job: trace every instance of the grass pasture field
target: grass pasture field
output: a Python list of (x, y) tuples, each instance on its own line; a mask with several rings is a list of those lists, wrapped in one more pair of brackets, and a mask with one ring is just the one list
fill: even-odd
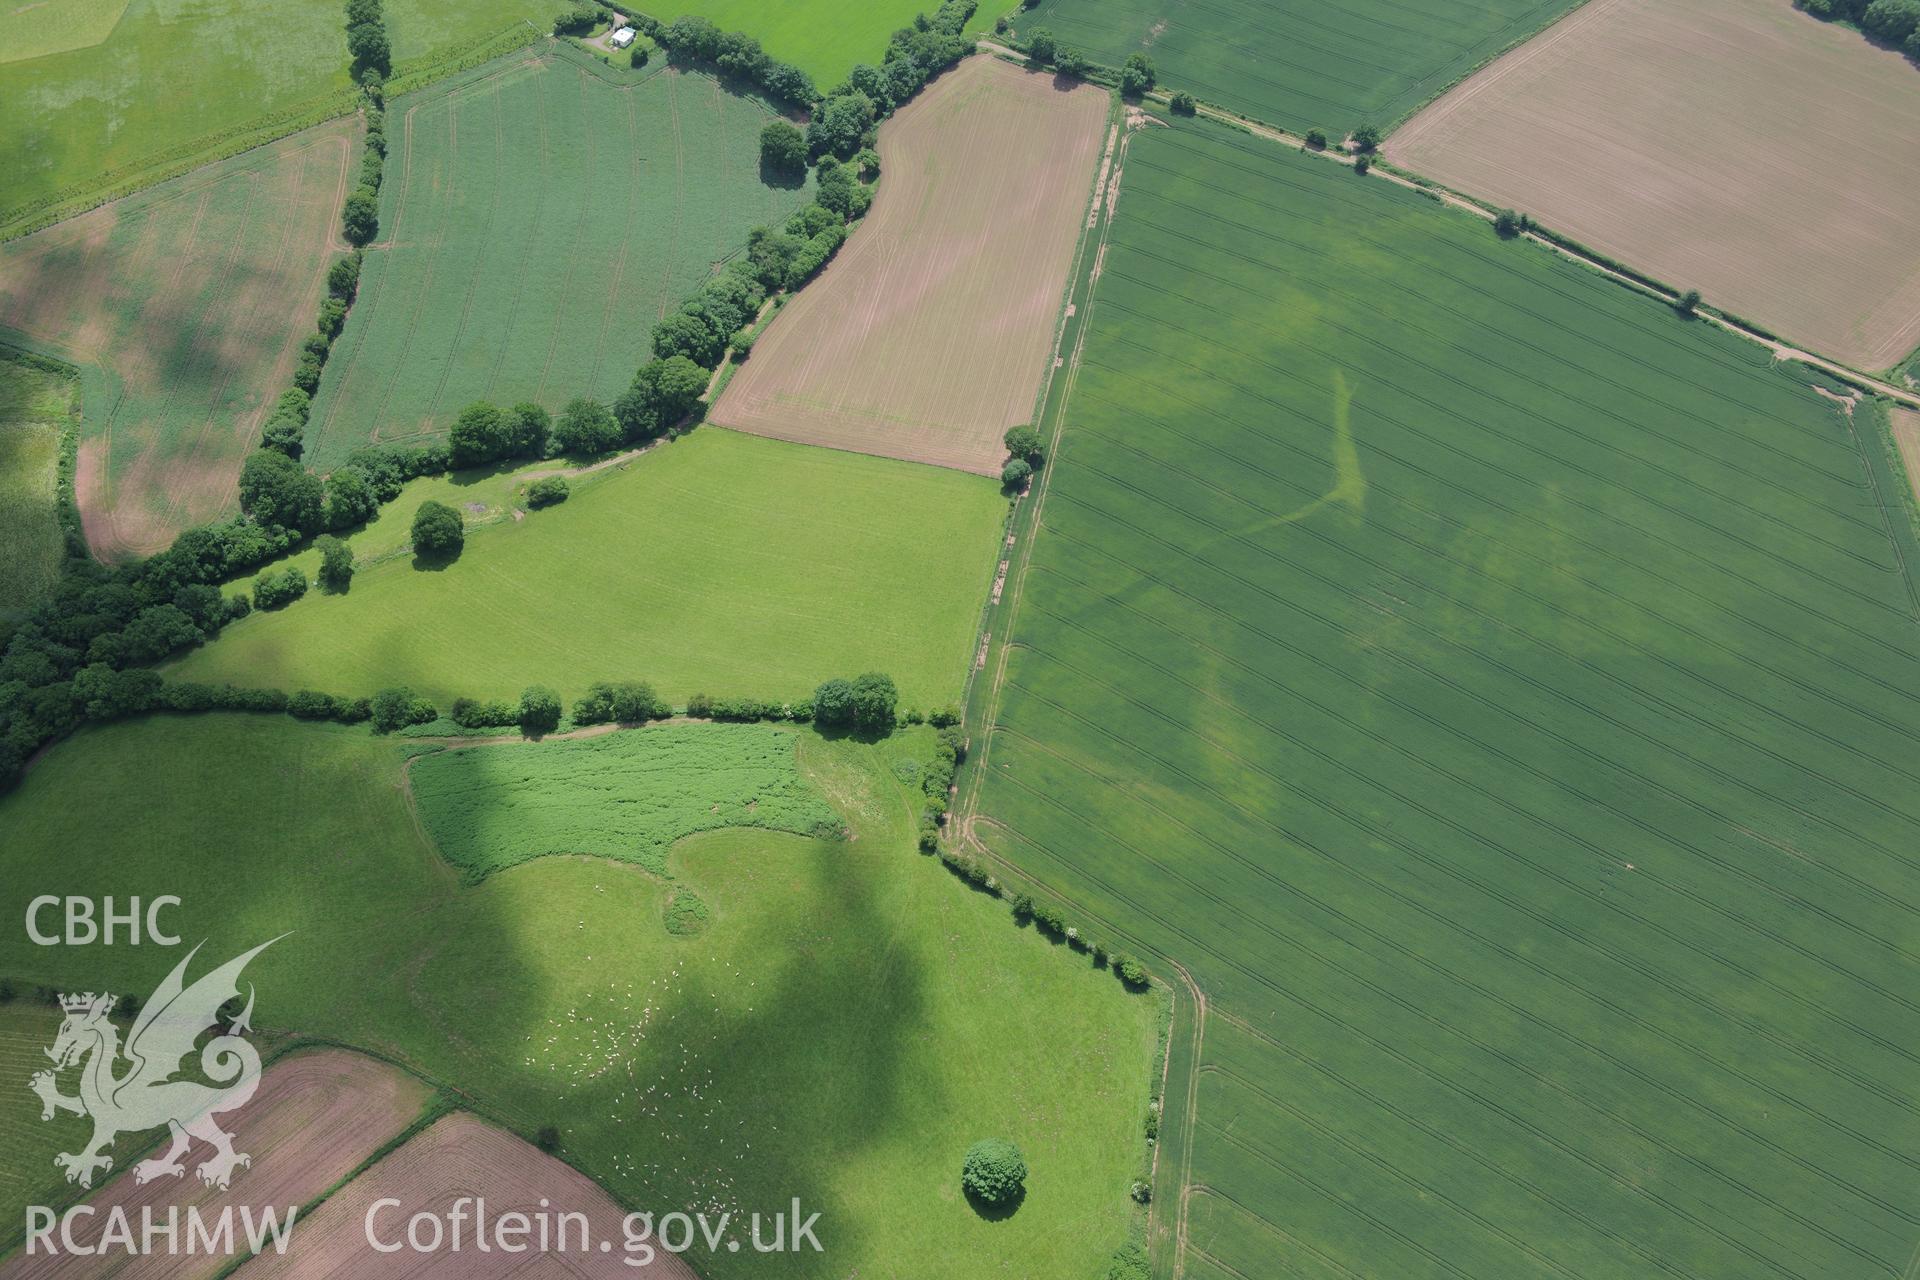
[(645, 679), (678, 704), (694, 693), (796, 699), (830, 676), (884, 668), (896, 679), (904, 705), (931, 708), (956, 699), (970, 658), (1005, 507), (995, 484), (977, 477), (704, 428), (580, 484), (566, 503), (474, 532), (452, 565), (422, 568), (406, 555), (358, 571), (346, 595), (313, 594), (278, 613), (255, 613), (170, 668), (170, 677), (366, 693), (401, 683), (446, 705), (455, 696), (514, 698), (530, 682), (549, 685), (570, 701), (598, 679)]
[[(916, 16), (937, 7), (920, 0), (870, 0), (853, 7), (827, 0), (792, 0), (773, 6), (757, 0), (676, 0), (646, 11), (665, 21), (688, 14), (706, 17), (724, 30), (740, 30), (757, 38), (771, 55), (807, 70), (823, 93), (842, 83), (855, 63), (880, 64), (893, 31), (912, 25)], [(983, 0), (965, 28), (969, 34), (990, 29), (997, 18), (1013, 9), (1018, 0)]]
[(1208, 997), (1188, 1166), (1158, 1191), (1192, 1275), (1646, 1277), (1904, 1275), (1920, 1220), (1916, 911), (1920, 909), (1920, 638), (1916, 544), (1885, 448), (1760, 349), (1399, 187), (1200, 120), (1135, 135), (1025, 573), (978, 775), (977, 835), (1086, 912), (1186, 967)]
[(1135, 51), (1154, 59), (1163, 88), (1187, 91), (1229, 110), (1299, 132), (1318, 126), (1337, 138), (1368, 122), (1386, 130), (1493, 55), (1531, 35), (1574, 6), (1579, 0), (1479, 0), (1471, 5), (1409, 4), (1399, 0), (1368, 0), (1336, 7), (1304, 0), (1043, 0), (1014, 14), (1015, 33), (1023, 36), (1040, 27), (1050, 30), (1060, 44), (1117, 68)]
[(1913, 235), (1913, 192), (1920, 189), (1920, 80), (1900, 53), (1874, 47), (1854, 32), (1770, 0), (1712, 0), (1687, 6), (1642, 0), (1597, 0), (1487, 68), (1408, 122), (1385, 145), (1389, 159), (1470, 194), (1530, 213), (1549, 226), (1682, 289), (1697, 286), (1711, 303), (1759, 321), (1820, 353), (1872, 371), (1894, 366), (1920, 343), (1920, 246)]
[[(414, 1077), (384, 1062), (338, 1049), (298, 1050), (273, 1061), (260, 1076), (254, 1096), (220, 1120), (252, 1162), (236, 1176), (233, 1190), (257, 1208), (273, 1207), (284, 1217), (286, 1206), (304, 1206), (334, 1187), (415, 1122), (431, 1099), (431, 1090)], [(201, 1182), (194, 1168), (208, 1153), (197, 1142), (183, 1158), (184, 1174), (140, 1182), (134, 1167), (138, 1159), (159, 1155), (166, 1133), (127, 1134), (112, 1150), (115, 1166), (90, 1195), (67, 1185), (34, 1203), (52, 1205), (84, 1195), (97, 1216), (75, 1228), (78, 1239), (98, 1238), (104, 1216), (117, 1207), (138, 1224), (147, 1212), (163, 1223), (170, 1212), (186, 1213), (191, 1205), (211, 1218), (229, 1198), (228, 1192)], [(101, 1274), (100, 1258), (59, 1251), (17, 1256), (0, 1267), (7, 1280), (91, 1280)], [(227, 1271), (227, 1258), (205, 1255), (193, 1258), (144, 1258), (109, 1272), (132, 1280), (164, 1276), (171, 1280), (211, 1280)], [(39, 1124), (45, 1135), (28, 1135), (25, 1150), (76, 1150), (88, 1134), (88, 1121), (70, 1115)], [(42, 1008), (37, 1019), (38, 1045), (51, 1045), (62, 1016), (57, 1009)], [(24, 1238), (22, 1211), (9, 1214), (0, 1247)], [(22, 1087), (33, 1108), (38, 1121), (38, 1099)]]
[(1099, 161), (1109, 103), (1105, 91), (975, 56), (942, 76), (880, 128), (881, 183), (862, 227), (816, 282), (801, 291), (768, 327), (710, 415), (720, 425), (785, 439), (996, 474), (1006, 454), (1001, 442), (1005, 429), (1031, 420), (1066, 279)]
[(0, 347), (0, 616), (32, 605), (57, 581), (65, 553), (65, 540), (59, 520), (59, 475), (63, 433), (70, 428), (76, 407), (77, 379), (7, 357)]
[(526, 1257), (496, 1249), (443, 1250), (426, 1256), (404, 1249), (382, 1256), (368, 1250), (367, 1226), (370, 1212), (383, 1243), (402, 1238), (411, 1208), (391, 1216), (375, 1202), (388, 1197), (406, 1206), (448, 1206), (462, 1196), (483, 1197), (491, 1216), (518, 1212), (538, 1223), (542, 1208), (585, 1215), (589, 1242), (613, 1241), (614, 1250), (601, 1254), (572, 1244), (555, 1269), (582, 1280), (634, 1276), (649, 1280), (696, 1280), (695, 1274), (678, 1256), (660, 1251), (642, 1266), (643, 1254), (625, 1252), (624, 1212), (603, 1189), (566, 1163), (466, 1112), (441, 1118), (360, 1175), (316, 1211), (286, 1251), (248, 1263), (249, 1280), (319, 1280), (344, 1273), (371, 1280), (489, 1280), (526, 1274)]
[[(17, 920), (37, 893), (180, 896), (172, 921), (213, 962), (285, 933), (248, 967), (259, 1024), (389, 1055), (525, 1138), (555, 1125), (563, 1157), (631, 1209), (775, 1212), (801, 1197), (831, 1253), (787, 1258), (782, 1275), (899, 1275), (931, 1280), (1017, 1272), (1034, 1280), (1085, 1280), (1125, 1236), (1158, 1035), (1159, 1005), (1010, 919), (1003, 903), (965, 890), (913, 845), (920, 790), (897, 779), (900, 761), (932, 758), (932, 730), (907, 730), (873, 744), (800, 732), (800, 769), (851, 829), (845, 841), (750, 829), (702, 832), (673, 846), (670, 884), (634, 865), (594, 858), (539, 858), (467, 886), (427, 841), (407, 805), (400, 768), (417, 744), (277, 717), (214, 715), (146, 719), (76, 736), (50, 751), (0, 804), (0, 911)], [(0, 935), (0, 970), (20, 980), (150, 992), (179, 953), (155, 947), (38, 948), (15, 928)], [(958, 1194), (960, 1160), (971, 1141), (996, 1132), (1020, 1142), (1034, 1171), (1019, 1213), (986, 1222)], [(661, 923), (666, 896), (684, 887), (711, 904), (711, 921), (699, 936), (673, 936)], [(770, 1260), (747, 1250), (690, 1257), (706, 1280), (769, 1275)], [(370, 1251), (331, 1274), (372, 1274)], [(107, 805), (141, 820), (105, 825), (94, 819)], [(563, 743), (469, 748), (521, 755)]]
[(356, 303), (322, 379), (306, 438), (313, 465), (330, 469), (361, 444), (419, 438), (443, 432), (470, 401), (538, 402), (555, 411), (577, 395), (612, 400), (650, 353), (650, 327), (744, 243), (753, 225), (780, 222), (807, 199), (804, 189), (761, 181), (757, 137), (772, 113), (759, 101), (726, 92), (713, 77), (655, 66), (651, 74), (615, 73), (565, 44), (549, 43), (395, 102), (390, 110), (392, 150), (382, 191), (381, 238), (368, 250)]
[(325, 290), (346, 182), (358, 160), (358, 121), (340, 120), (195, 172), (0, 247), (0, 328), (80, 368), (82, 422), (75, 492), (89, 544), (105, 560), (147, 554), (163, 549), (181, 529), (232, 509), (241, 462), (257, 442), (263, 413), (287, 386)]
[(612, 732), (545, 743), (538, 750), (510, 751), (485, 747), (446, 750), (415, 758), (409, 765), (410, 788), (426, 830), (446, 859), (474, 881), (532, 858), (555, 855), (584, 855), (631, 862), (664, 875), (669, 847), (699, 831), (749, 827), (811, 835), (831, 835), (840, 822), (819, 792), (799, 776), (794, 732), (767, 724), (698, 724)]
[[(45, 0), (0, 12), (0, 129), (0, 238), (90, 208), (96, 203), (354, 109), (341, 5), (334, 0), (289, 0), (266, 11), (240, 0)], [(562, 5), (558, 0), (481, 0), (453, 15), (428, 0), (391, 0), (385, 6), (397, 80), (420, 77), (433, 67), (532, 22), (544, 33)]]

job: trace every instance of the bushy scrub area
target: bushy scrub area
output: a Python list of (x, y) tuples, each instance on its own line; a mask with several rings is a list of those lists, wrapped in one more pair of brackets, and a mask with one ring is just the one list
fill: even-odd
[[(352, 110), (351, 55), (343, 38), (340, 0), (297, 0), (273, 6), (269, 22), (246, 0), (131, 0), (103, 40), (89, 30), (114, 5), (35, 4), (12, 19), (33, 25), (50, 48), (40, 55), (0, 61), (0, 153), (0, 239), (150, 183)], [(388, 21), (392, 78), (411, 81), (508, 42), (524, 43), (549, 29), (562, 0), (481, 0), (453, 14), (427, 0), (391, 0)], [(59, 31), (72, 31), (72, 41), (48, 39)]]
[[(828, 0), (799, 0), (772, 6), (756, 0), (676, 0), (668, 4), (649, 7), (648, 12), (665, 22), (684, 16), (704, 17), (721, 29), (743, 32), (756, 38), (772, 56), (797, 66), (823, 88), (839, 83), (857, 63), (870, 60), (895, 31), (913, 26), (916, 16), (930, 11), (927, 0), (874, 0), (851, 8)], [(1014, 0), (990, 0), (976, 11), (966, 29), (969, 34), (989, 29), (996, 19), (1013, 7)]]
[(1067, 62), (1091, 61), (1113, 69), (1114, 82), (1130, 55), (1150, 54), (1162, 86), (1298, 132), (1319, 125), (1341, 136), (1368, 123), (1384, 131), (1488, 58), (1546, 26), (1572, 7), (1578, 0), (1495, 0), (1471, 6), (1409, 6), (1393, 0), (1371, 0), (1334, 7), (1305, 0), (1229, 0), (1197, 6), (1162, 0), (1040, 0), (1013, 15), (1013, 34), (1023, 45), (1040, 36)]
[(1064, 899), (1188, 968), (1209, 999), (1188, 1178), (1188, 1273), (1268, 1275), (1280, 1240), (1319, 1275), (1580, 1276), (1897, 1274), (1910, 1263), (1920, 1184), (1912, 1176), (1912, 955), (1920, 890), (1920, 643), (1916, 541), (1884, 445), (1761, 349), (1403, 188), (1199, 120), (1136, 133), (1045, 495), (990, 734), (973, 737), (982, 793), (972, 830)]
[(66, 522), (78, 523), (72, 512), (63, 510), (61, 473), (64, 466), (71, 477), (71, 450), (77, 430), (77, 378), (53, 365), (0, 348), (0, 618), (37, 602), (55, 584), (68, 549)]
[(446, 859), (472, 881), (533, 858), (574, 853), (628, 861), (664, 874), (671, 844), (697, 831), (749, 826), (833, 839), (841, 830), (840, 821), (817, 790), (798, 775), (794, 731), (755, 723), (658, 726), (533, 745), (514, 744), (453, 749), (415, 758), (408, 767), (411, 789), (427, 831)]
[(469, 402), (537, 403), (555, 414), (577, 396), (613, 401), (648, 356), (652, 325), (744, 245), (750, 227), (783, 219), (806, 202), (805, 183), (763, 181), (758, 161), (759, 134), (772, 114), (762, 101), (724, 89), (713, 77), (659, 66), (633, 84), (567, 44), (548, 44), (391, 102), (392, 153), (379, 194), (380, 237), (365, 251), (351, 311), (321, 378), (306, 433), (308, 461), (323, 471), (340, 465), (360, 445), (441, 438)]
[[(446, 706), (455, 697), (511, 699), (533, 680), (548, 683), (570, 704), (595, 680), (646, 679), (676, 705), (699, 693), (796, 701), (830, 672), (891, 671), (906, 706), (928, 709), (955, 700), (969, 660), (1005, 507), (994, 483), (980, 477), (703, 429), (622, 465), (576, 479), (568, 502), (473, 532), (458, 559), (427, 566), (403, 555), (358, 569), (346, 595), (312, 595), (280, 612), (260, 617), (169, 669), (169, 678), (327, 690), (359, 696), (402, 683)], [(410, 498), (374, 529), (412, 517)]]
[[(540, 858), (463, 886), (415, 826), (399, 783), (407, 745), (354, 730), (246, 715), (148, 719), (85, 732), (55, 747), (0, 806), (0, 909), (18, 921), (33, 894), (180, 896), (169, 923), (222, 959), (284, 932), (249, 968), (261, 1028), (294, 1030), (383, 1053), (456, 1089), (530, 1139), (549, 1126), (563, 1155), (629, 1205), (701, 1205), (716, 1213), (816, 1209), (835, 1272), (967, 1280), (986, 1272), (1055, 1280), (1097, 1277), (1128, 1229), (1127, 1183), (1146, 1154), (1140, 1126), (1157, 1066), (1158, 1002), (1126, 991), (1065, 949), (1007, 924), (1004, 906), (958, 889), (935, 862), (912, 853), (912, 791), (895, 778), (895, 763), (927, 755), (926, 729), (866, 742), (799, 731), (799, 770), (850, 829), (846, 841), (751, 829), (703, 832), (672, 847), (670, 883), (606, 858)], [(149, 993), (180, 955), (160, 947), (36, 948), (17, 927), (0, 936), (0, 972), (27, 993), (40, 984)], [(963, 1200), (956, 1182), (968, 1147), (985, 1134), (1016, 1143), (1030, 1170), (1018, 1215), (992, 1223)], [(705, 1277), (740, 1280), (767, 1273), (767, 1256), (721, 1252), (690, 1257)], [(669, 934), (669, 897), (686, 889), (712, 906), (704, 934)], [(571, 743), (471, 749), (526, 760)], [(39, 1010), (30, 1028), (35, 1044), (49, 1043), (58, 1012)], [(140, 820), (102, 824), (109, 810)]]

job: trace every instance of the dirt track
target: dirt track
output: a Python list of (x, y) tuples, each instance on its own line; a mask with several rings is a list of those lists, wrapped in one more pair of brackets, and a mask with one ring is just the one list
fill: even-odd
[[(168, 1207), (198, 1206), (203, 1212), (217, 1213), (224, 1204), (271, 1207), (283, 1216), (287, 1207), (303, 1205), (352, 1172), (418, 1115), (429, 1095), (427, 1087), (410, 1075), (360, 1054), (328, 1049), (294, 1054), (269, 1066), (253, 1099), (220, 1122), (234, 1137), (235, 1149), (252, 1155), (253, 1164), (237, 1173), (227, 1193), (204, 1186), (192, 1168), (207, 1152), (198, 1145), (184, 1156), (185, 1174), (136, 1185), (131, 1167), (115, 1167), (113, 1180), (88, 1201), (104, 1213), (109, 1206), (124, 1206), (137, 1225), (142, 1206), (151, 1206), (163, 1219)], [(106, 1257), (36, 1256), (16, 1252), (0, 1268), (0, 1280), (188, 1280), (215, 1275), (231, 1262), (225, 1257), (114, 1254)], [(68, 1116), (63, 1121), (83, 1131), (83, 1122)], [(85, 1240), (89, 1229), (82, 1225), (75, 1233)]]
[[(647, 1265), (626, 1266), (621, 1208), (583, 1173), (467, 1113), (456, 1113), (433, 1124), (324, 1202), (283, 1255), (263, 1255), (245, 1263), (235, 1275), (241, 1280), (498, 1280), (502, 1277), (650, 1277), (654, 1280), (695, 1280), (694, 1272), (676, 1256), (660, 1253)], [(368, 1241), (368, 1213), (378, 1199), (396, 1197), (401, 1207), (375, 1213), (372, 1229), (383, 1244), (405, 1239), (408, 1218), (425, 1211), (444, 1221), (461, 1197), (484, 1198), (488, 1220), (493, 1223), (512, 1211), (536, 1216), (544, 1199), (554, 1239), (562, 1211), (585, 1214), (592, 1248), (511, 1253), (475, 1249), (470, 1212), (463, 1250), (377, 1252)]]
[(1811, 19), (1780, 0), (1704, 0), (1685, 6), (1654, 0), (1594, 0), (1557, 25), (1461, 84), (1396, 132), (1385, 145), (1387, 158), (1464, 191), (1533, 214), (1548, 225), (1682, 289), (1698, 286), (1711, 304), (1746, 314), (1861, 369), (1887, 368), (1920, 343), (1920, 241), (1911, 233), (1920, 212), (1920, 80), (1901, 55), (1869, 46), (1857, 33)]
[(799, 292), (770, 325), (710, 416), (721, 425), (772, 437), (998, 474), (1005, 428), (1030, 420), (1102, 142), (1108, 103), (1105, 91), (1017, 68), (989, 57), (973, 57), (945, 75), (881, 128), (882, 175), (872, 211), (820, 278)]

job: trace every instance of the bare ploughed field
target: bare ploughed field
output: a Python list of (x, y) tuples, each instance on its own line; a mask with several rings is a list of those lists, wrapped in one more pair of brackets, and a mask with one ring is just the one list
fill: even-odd
[(357, 117), (332, 122), (204, 168), (0, 246), (0, 328), (81, 367), (82, 425), (75, 484), (83, 527), (95, 553), (109, 559), (150, 554), (165, 548), (183, 528), (218, 517), (235, 506), (239, 471), (274, 400), (291, 385), (302, 342), (313, 329), (335, 251), (344, 249), (337, 226), (361, 130)]
[[(241, 1265), (237, 1280), (501, 1280), (505, 1277), (645, 1277), (654, 1280), (695, 1280), (694, 1272), (678, 1257), (660, 1251), (645, 1265), (624, 1250), (623, 1211), (597, 1184), (561, 1161), (465, 1112), (438, 1121), (326, 1200), (302, 1226), (283, 1255), (263, 1254)], [(502, 1252), (493, 1229), (505, 1213), (537, 1214), (549, 1214), (549, 1246), (558, 1240), (560, 1212), (585, 1214), (590, 1247)], [(462, 1196), (485, 1199), (489, 1251), (479, 1251), (474, 1240), (474, 1205), (468, 1203), (460, 1251), (451, 1249), (451, 1235), (443, 1234), (439, 1250), (418, 1251), (405, 1245), (409, 1218), (428, 1213), (448, 1232), (449, 1213)], [(369, 1241), (369, 1229), (380, 1244), (403, 1243), (397, 1252), (378, 1252)], [(400, 1206), (376, 1210), (369, 1227), (368, 1211), (389, 1196)], [(578, 1244), (579, 1228), (569, 1226), (568, 1245)], [(523, 1242), (538, 1245), (537, 1224)], [(421, 1227), (420, 1243), (432, 1241)]]
[[(156, 1220), (164, 1221), (169, 1207), (196, 1206), (211, 1219), (228, 1203), (274, 1209), (283, 1222), (288, 1206), (301, 1207), (350, 1174), (418, 1116), (430, 1093), (427, 1087), (410, 1075), (363, 1055), (332, 1049), (293, 1054), (265, 1070), (257, 1093), (245, 1106), (219, 1118), (222, 1127), (233, 1135), (235, 1149), (253, 1157), (251, 1165), (238, 1171), (228, 1192), (203, 1185), (193, 1167), (209, 1153), (198, 1143), (184, 1155), (185, 1173), (136, 1185), (131, 1160), (117, 1162), (112, 1181), (88, 1201), (100, 1212), (75, 1230), (82, 1239), (100, 1231), (111, 1206), (124, 1206), (137, 1233), (143, 1206), (153, 1206)], [(215, 1275), (231, 1264), (231, 1258), (184, 1251), (174, 1256), (164, 1248), (142, 1255), (115, 1250), (99, 1257), (63, 1254), (31, 1256), (17, 1249), (0, 1268), (0, 1280), (184, 1280)], [(68, 1116), (77, 1144), (87, 1132), (84, 1121)], [(298, 1240), (302, 1223), (296, 1220), (293, 1238)]]
[(1895, 406), (1889, 408), (1891, 430), (1912, 491), (1916, 500), (1920, 502), (1920, 412)]
[(1699, 288), (1709, 302), (1753, 319), (1820, 353), (1875, 371), (1893, 365), (1920, 342), (1920, 75), (1900, 54), (1869, 45), (1857, 32), (1814, 20), (1782, 0), (1595, 0), (1458, 86), (1393, 134), (1385, 146), (1390, 160), (1475, 196), (1534, 215), (1546, 225), (1683, 289)]
[(942, 77), (880, 129), (882, 173), (871, 213), (819, 279), (800, 291), (756, 343), (751, 357), (727, 387), (711, 417), (721, 425), (771, 437), (996, 474), (1005, 455), (1000, 440), (1007, 427), (1028, 421), (1048, 361), (1067, 274), (1090, 193), (1108, 106), (1107, 92), (975, 55)]

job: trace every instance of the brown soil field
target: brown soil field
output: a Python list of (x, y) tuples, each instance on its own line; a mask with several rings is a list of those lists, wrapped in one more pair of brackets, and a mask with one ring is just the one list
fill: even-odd
[(1478, 197), (1532, 214), (1544, 224), (1682, 289), (1699, 288), (1708, 302), (1761, 322), (1803, 345), (1866, 370), (1887, 369), (1920, 344), (1920, 74), (1898, 53), (1873, 47), (1855, 31), (1817, 21), (1780, 0), (1593, 0), (1558, 24), (1456, 87), (1387, 139), (1385, 154), (1394, 162)]
[(1896, 407), (1889, 407), (1891, 431), (1916, 502), (1920, 502), (1920, 411)]
[[(436, 1122), (323, 1203), (282, 1255), (262, 1255), (244, 1264), (235, 1274), (241, 1280), (495, 1280), (505, 1277), (650, 1277), (654, 1280), (694, 1280), (695, 1273), (679, 1257), (659, 1251), (647, 1265), (626, 1265), (621, 1209), (596, 1183), (561, 1161), (467, 1113), (456, 1113)], [(591, 1250), (480, 1252), (473, 1243), (473, 1214), (469, 1211), (461, 1250), (377, 1252), (368, 1241), (367, 1214), (378, 1199), (398, 1198), (401, 1207), (381, 1212), (372, 1227), (382, 1242), (404, 1240), (408, 1218), (425, 1211), (445, 1222), (454, 1202), (462, 1197), (484, 1198), (489, 1223), (510, 1212), (538, 1214), (543, 1199), (553, 1232), (561, 1212), (585, 1214)], [(577, 1229), (570, 1227), (569, 1245), (577, 1241)], [(606, 1253), (597, 1248), (603, 1240), (613, 1245)]]
[(1099, 155), (1109, 100), (1105, 92), (976, 55), (950, 71), (880, 129), (882, 173), (871, 213), (820, 277), (801, 290), (762, 335), (711, 415), (719, 425), (778, 438), (998, 474), (1004, 430), (1031, 418)]
[[(207, 1154), (198, 1144), (185, 1155), (186, 1173), (136, 1185), (130, 1160), (123, 1160), (113, 1180), (89, 1201), (104, 1214), (111, 1206), (124, 1206), (137, 1230), (142, 1206), (152, 1206), (162, 1221), (168, 1207), (198, 1206), (203, 1213), (218, 1213), (222, 1205), (272, 1206), (282, 1215), (288, 1205), (302, 1206), (348, 1175), (415, 1119), (431, 1091), (414, 1077), (373, 1059), (344, 1050), (299, 1052), (274, 1063), (263, 1074), (257, 1093), (245, 1106), (222, 1118), (222, 1126), (234, 1135), (235, 1149), (252, 1155), (252, 1165), (238, 1172), (228, 1192), (204, 1186), (192, 1167)], [(0, 1280), (187, 1280), (215, 1275), (231, 1264), (230, 1258), (160, 1252), (139, 1257), (117, 1252), (99, 1257), (43, 1254), (31, 1257), (18, 1249), (0, 1268)], [(75, 1229), (82, 1239), (99, 1230), (102, 1217)], [(293, 1239), (298, 1240), (302, 1223), (296, 1220)], [(65, 1117), (71, 1127), (83, 1122)]]
[(345, 118), (289, 137), (0, 246), (0, 328), (81, 368), (83, 422), (75, 485), (84, 527), (95, 554), (108, 559), (153, 553), (189, 525), (215, 518), (234, 507), (238, 471), (272, 402), (290, 384), (304, 338), (311, 333), (338, 240), (338, 221), (347, 183), (357, 164), (359, 121)]

